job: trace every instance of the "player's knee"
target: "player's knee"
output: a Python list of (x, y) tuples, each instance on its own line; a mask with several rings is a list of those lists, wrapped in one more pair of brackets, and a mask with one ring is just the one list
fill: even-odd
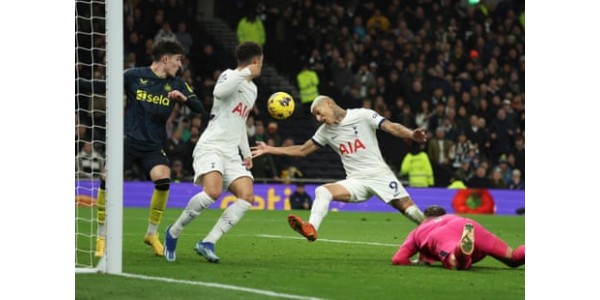
[(253, 193), (242, 193), (244, 194), (238, 195), (238, 198), (246, 201), (250, 203), (251, 204), (253, 204), (255, 198)]
[(207, 188), (206, 187), (203, 191), (212, 199), (218, 199), (221, 193), (221, 191), (219, 190)]
[(170, 179), (168, 178), (162, 178), (164, 179), (159, 179), (155, 181), (154, 180), (155, 188), (156, 190), (163, 191), (168, 191), (170, 187)]
[(332, 195), (330, 191), (324, 186), (320, 186), (315, 189), (315, 197), (318, 198), (327, 198), (331, 199), (332, 197)]

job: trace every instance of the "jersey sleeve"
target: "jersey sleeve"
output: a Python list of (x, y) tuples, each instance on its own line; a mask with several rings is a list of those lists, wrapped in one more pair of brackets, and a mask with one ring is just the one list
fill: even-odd
[(187, 101), (184, 102), (186, 106), (190, 108), (193, 111), (197, 113), (204, 114), (206, 113), (204, 106), (200, 100), (195, 94), (191, 86), (186, 82), (179, 77), (177, 81), (178, 86), (178, 90), (184, 94), (187, 98)]
[(392, 264), (397, 265), (411, 265), (410, 259), (414, 254), (418, 252), (418, 247), (417, 247), (414, 235), (415, 235), (414, 229), (405, 240), (394, 255), (392, 259)]
[(318, 128), (318, 129), (311, 139), (316, 144), (321, 147), (323, 147), (328, 144), (327, 139), (327, 138), (325, 134), (325, 123)]
[(236, 70), (229, 70), (222, 73), (217, 82), (213, 91), (213, 96), (217, 99), (223, 99), (228, 97), (235, 92), (239, 85), (242, 81), (247, 79), (251, 74), (249, 69), (247, 68), (240, 71)]
[(178, 82), (180, 86), (180, 91), (188, 98), (197, 98), (192, 87), (186, 82), (183, 79), (179, 78)]
[(368, 120), (368, 124), (373, 128), (380, 128), (381, 124), (386, 120), (385, 117), (382, 116), (373, 110), (369, 109), (363, 109), (362, 113)]

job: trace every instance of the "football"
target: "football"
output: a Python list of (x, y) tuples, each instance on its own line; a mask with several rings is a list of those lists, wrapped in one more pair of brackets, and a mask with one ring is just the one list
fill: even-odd
[(289, 118), (293, 114), (295, 107), (295, 102), (292, 96), (285, 92), (276, 92), (269, 97), (267, 104), (268, 111), (271, 116), (276, 119), (281, 120)]

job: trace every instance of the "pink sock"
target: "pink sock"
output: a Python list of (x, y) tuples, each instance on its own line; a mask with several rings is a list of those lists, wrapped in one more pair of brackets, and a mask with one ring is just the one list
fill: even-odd
[(513, 251), (512, 258), (513, 261), (516, 266), (520, 266), (525, 264), (525, 247), (526, 246), (522, 245), (518, 247)]

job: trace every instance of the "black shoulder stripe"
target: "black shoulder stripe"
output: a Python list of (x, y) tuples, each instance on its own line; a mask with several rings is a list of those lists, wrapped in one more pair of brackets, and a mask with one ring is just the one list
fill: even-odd
[(310, 139), (317, 145), (322, 148), (324, 146), (322, 145), (313, 138)]

